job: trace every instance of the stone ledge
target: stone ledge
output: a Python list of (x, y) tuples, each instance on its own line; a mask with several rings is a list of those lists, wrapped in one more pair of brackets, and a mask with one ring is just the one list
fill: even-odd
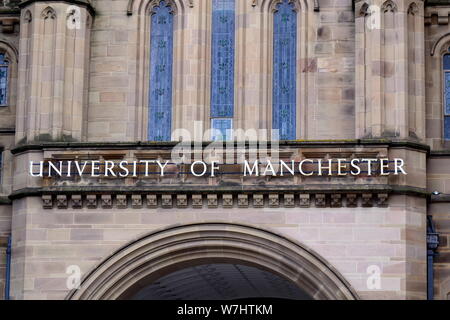
[(279, 193), (331, 194), (340, 193), (354, 193), (358, 194), (367, 193), (381, 193), (410, 195), (420, 197), (429, 197), (430, 193), (426, 189), (414, 187), (406, 186), (374, 185), (330, 185), (325, 185), (231, 185), (221, 186), (199, 185), (160, 185), (144, 187), (130, 186), (117, 186), (105, 187), (99, 186), (55, 187), (33, 188), (27, 188), (16, 190), (9, 196), (9, 200), (21, 199), (19, 198), (41, 196), (45, 194), (50, 195), (64, 194), (65, 195), (80, 194), (84, 195), (89, 194), (110, 194), (114, 195), (121, 194), (127, 195), (140, 194), (200, 194), (204, 195), (213, 194), (222, 194), (226, 193), (235, 194), (239, 194), (243, 193), (250, 194), (264, 193), (262, 194)]
[[(0, 134), (7, 134), (14, 135), (15, 133), (15, 128), (0, 128)], [(1, 22), (1, 18), (0, 20)]]
[(430, 197), (430, 202), (433, 203), (449, 203), (450, 201), (450, 194), (440, 194), (436, 195), (432, 194)]
[(321, 208), (334, 207), (332, 208), (347, 207), (388, 207), (388, 193), (364, 193), (359, 195), (354, 193), (344, 194), (332, 194), (330, 195), (322, 193), (312, 194), (275, 193), (265, 194), (251, 194), (241, 193), (236, 195), (230, 194), (209, 194), (206, 196), (199, 194), (134, 194), (130, 195), (120, 194), (115, 195), (107, 194), (68, 195), (60, 194), (55, 195), (49, 194), (42, 195), (42, 205), (44, 209), (66, 209), (70, 208), (75, 209), (87, 208), (92, 209), (110, 209), (115, 208), (120, 209), (163, 208), (167, 209), (176, 208), (193, 208), (197, 209), (206, 208), (284, 208), (308, 208), (312, 207)]
[(429, 157), (431, 158), (436, 157), (450, 157), (450, 150), (436, 150), (434, 151), (430, 151)]
[[(141, 150), (150, 149), (148, 150), (171, 149), (180, 143), (175, 141), (173, 142), (51, 142), (31, 143), (17, 146), (11, 150), (12, 154), (22, 153), (28, 151), (33, 151), (51, 149), (64, 149), (68, 148), (78, 150), (131, 150), (136, 149)], [(305, 140), (279, 141), (278, 144), (281, 147), (299, 147), (306, 148), (329, 147), (350, 147), (373, 146), (383, 146), (397, 148), (409, 148), (424, 151), (429, 153), (430, 149), (429, 145), (407, 140), (369, 139), (350, 139), (348, 140)], [(201, 142), (202, 147), (206, 147), (213, 142)], [(183, 144), (187, 146), (194, 146), (194, 142)], [(247, 142), (241, 146), (248, 146), (254, 144)], [(234, 147), (239, 147), (238, 142), (234, 142)], [(270, 141), (267, 141), (267, 147), (271, 146)]]
[(450, 5), (450, 0), (426, 0), (425, 6), (439, 6)]

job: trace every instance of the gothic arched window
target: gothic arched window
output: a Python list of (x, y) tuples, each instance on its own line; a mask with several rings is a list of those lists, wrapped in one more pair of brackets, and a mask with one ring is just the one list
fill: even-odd
[(291, 140), (296, 139), (296, 80), (297, 16), (294, 3), (290, 0), (282, 0), (276, 6), (274, 15), (273, 36), (273, 94), (272, 117), (272, 129), (279, 129), (279, 138), (282, 140)]
[(8, 78), (9, 64), (7, 59), (5, 53), (0, 53), (0, 106), (6, 106), (8, 103)]
[(152, 141), (167, 141), (171, 140), (172, 106), (172, 82), (173, 44), (173, 9), (168, 1), (160, 1), (158, 5), (152, 9), (151, 23), (150, 56), (150, 74), (149, 107), (148, 138)]
[(235, 0), (212, 0), (212, 30), (211, 85), (211, 127), (213, 130), (213, 140), (231, 140), (231, 131), (233, 127), (234, 105), (234, 64), (235, 42)]
[(449, 140), (450, 140), (450, 53), (443, 55), (443, 65), (444, 97), (444, 139)]

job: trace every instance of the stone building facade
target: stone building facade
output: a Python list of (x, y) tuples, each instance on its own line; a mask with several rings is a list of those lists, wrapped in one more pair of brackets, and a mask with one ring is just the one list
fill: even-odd
[[(302, 290), (311, 299), (427, 299), (450, 299), (450, 61), (449, 0), (207, 0), (4, 0), (0, 2), (0, 130), (1, 165), (0, 226), (0, 298), (8, 290), (11, 299), (131, 299), (155, 281), (180, 269), (210, 264), (240, 264), (276, 274)], [(299, 162), (306, 159), (403, 159), (407, 175), (381, 175), (377, 166), (372, 175), (366, 163), (359, 175), (327, 176), (291, 175), (243, 176), (244, 161), (254, 152), (257, 158)], [(43, 177), (30, 175), (30, 162), (97, 161), (102, 169), (109, 164), (145, 160), (169, 161), (164, 176), (156, 163), (149, 164), (150, 175), (129, 175), (57, 177), (44, 172)], [(196, 159), (223, 162), (221, 174), (198, 176), (189, 173), (190, 163)], [(80, 270), (81, 287), (69, 286), (73, 268)], [(231, 161), (226, 161), (221, 138), (233, 153)], [(179, 162), (172, 160), (175, 151), (185, 154)], [(282, 140), (272, 138), (276, 128)], [(340, 170), (334, 161), (329, 171)], [(315, 161), (308, 169), (317, 171)]]

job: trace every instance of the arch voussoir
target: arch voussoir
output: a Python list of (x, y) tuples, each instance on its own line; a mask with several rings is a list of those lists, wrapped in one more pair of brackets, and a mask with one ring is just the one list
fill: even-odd
[(343, 277), (319, 256), (310, 250), (285, 238), (270, 232), (246, 226), (221, 223), (206, 223), (176, 227), (148, 235), (124, 247), (112, 255), (87, 275), (82, 282), (80, 288), (69, 293), (67, 299), (125, 299), (131, 296), (144, 285), (148, 284), (171, 272), (176, 268), (214, 262), (237, 262), (252, 266), (257, 266), (286, 278), (296, 284), (312, 297), (319, 299), (357, 299), (357, 295)]

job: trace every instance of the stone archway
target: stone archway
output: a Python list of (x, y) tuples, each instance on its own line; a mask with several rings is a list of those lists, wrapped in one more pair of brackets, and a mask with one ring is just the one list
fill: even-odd
[(79, 289), (70, 292), (66, 299), (126, 299), (133, 295), (142, 288), (156, 280), (178, 269), (208, 263), (237, 263), (250, 266), (257, 266), (282, 277), (294, 283), (313, 299), (358, 299), (357, 294), (339, 273), (323, 259), (311, 250), (303, 246), (274, 233), (249, 226), (224, 223), (203, 223), (178, 226), (155, 232), (136, 240), (117, 251), (99, 265), (84, 278)]

